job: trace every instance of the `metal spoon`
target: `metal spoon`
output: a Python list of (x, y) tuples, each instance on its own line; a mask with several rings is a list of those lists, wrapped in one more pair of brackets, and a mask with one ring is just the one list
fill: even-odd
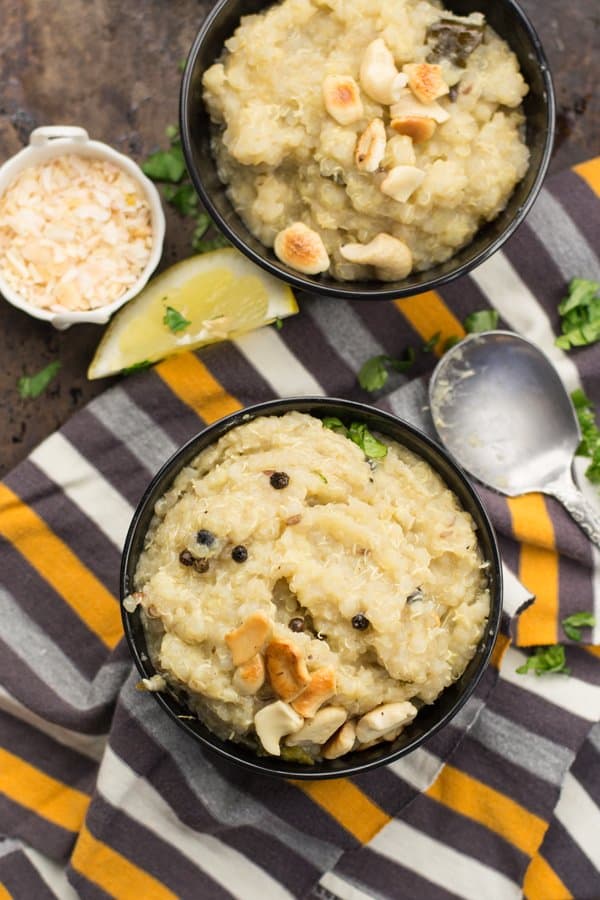
[(573, 458), (581, 437), (577, 418), (569, 397), (555, 369), (547, 357), (531, 342), (511, 332), (499, 330), (473, 334), (447, 352), (438, 363), (430, 382), (429, 395), (433, 423), (442, 442), (462, 467), (484, 484), (509, 497), (539, 491), (557, 498), (595, 544), (600, 546), (600, 519), (591, 509), (572, 477)]

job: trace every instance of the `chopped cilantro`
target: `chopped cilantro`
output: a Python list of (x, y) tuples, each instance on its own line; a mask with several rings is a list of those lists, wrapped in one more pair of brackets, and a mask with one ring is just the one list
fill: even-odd
[[(185, 183), (179, 186), (168, 184), (163, 187), (163, 195), (168, 202), (184, 216), (190, 216), (195, 215), (198, 204), (198, 197), (192, 184), (190, 183)], [(206, 228), (210, 223), (210, 219), (204, 214), (208, 220)]]
[(498, 323), (499, 315), (497, 311), (493, 309), (475, 311), (467, 316), (463, 324), (467, 333), (473, 333), (482, 332), (495, 329)]
[(387, 454), (387, 446), (383, 443), (377, 440), (370, 432), (364, 423), (352, 422), (348, 431), (348, 438), (358, 445), (369, 459), (377, 459), (384, 458)]
[(195, 238), (192, 241), (192, 248), (198, 253), (202, 253), (231, 246), (230, 242), (228, 240), (224, 235), (217, 233), (214, 238), (200, 240)]
[(577, 641), (581, 641), (582, 635), (581, 628), (593, 628), (596, 623), (595, 616), (591, 613), (583, 611), (572, 614), (562, 620), (562, 624), (565, 634), (572, 640)]
[(525, 674), (530, 671), (534, 671), (538, 676), (552, 673), (570, 675), (570, 670), (566, 665), (565, 649), (563, 645), (558, 644), (545, 647), (538, 647), (533, 655), (528, 658), (526, 663), (516, 669), (517, 674)]
[(562, 300), (558, 307), (561, 318), (561, 328), (562, 334), (555, 341), (556, 345), (562, 349), (567, 350), (575, 347), (588, 345), (600, 340), (600, 286), (598, 282), (574, 277), (569, 284), (567, 297)]
[(274, 326), (277, 331), (281, 331), (283, 327), (283, 320), (278, 316), (273, 323)]
[(25, 375), (19, 378), (17, 382), (17, 389), (22, 399), (34, 399), (40, 396), (46, 389), (57, 374), (61, 367), (61, 361), (54, 361), (34, 375)]
[(378, 390), (384, 386), (388, 379), (389, 368), (399, 372), (405, 372), (409, 370), (415, 362), (416, 356), (414, 348), (410, 347), (406, 351), (403, 359), (391, 357), (386, 355), (379, 355), (372, 357), (365, 362), (361, 368), (358, 375), (359, 384), (364, 389), (370, 392)]
[(462, 338), (457, 335), (451, 335), (445, 340), (443, 347), (443, 351), (446, 352), (462, 340)]
[(166, 127), (165, 131), (165, 135), (169, 140), (171, 142), (176, 142), (179, 138), (179, 130), (177, 125), (170, 124)]
[(300, 746), (291, 747), (283, 746), (280, 751), (280, 755), (282, 759), (288, 762), (293, 762), (304, 765), (315, 765), (315, 759), (305, 749)]
[(328, 484), (328, 480), (324, 474), (318, 470), (313, 470), (313, 473), (319, 477), (323, 482), (323, 483)]
[(591, 402), (581, 389), (576, 389), (571, 395), (582, 434), (582, 440), (577, 450), (577, 455), (589, 457), (592, 461), (585, 472), (586, 476), (592, 483), (600, 484), (600, 431), (596, 425), (594, 408)]
[(153, 180), (172, 183), (176, 183), (180, 182), (186, 171), (182, 148), (177, 140), (167, 151), (160, 150), (150, 155), (142, 165), (142, 169), (146, 175)]
[(337, 433), (341, 434), (346, 437), (348, 436), (348, 431), (346, 427), (339, 418), (335, 417), (325, 417), (322, 421), (323, 426)]
[(439, 342), (441, 337), (441, 332), (439, 331), (433, 335), (423, 344), (422, 348), (422, 352), (428, 353), (433, 351)]
[(179, 72), (182, 73), (185, 69), (187, 62), (187, 58), (181, 58), (178, 62), (177, 67)]
[(152, 362), (148, 360), (143, 360), (121, 370), (121, 375), (128, 375), (141, 370), (145, 369), (151, 366)]
[(191, 321), (186, 319), (183, 315), (171, 306), (167, 306), (163, 319), (163, 322), (168, 329), (173, 333), (177, 333), (186, 329), (191, 323)]

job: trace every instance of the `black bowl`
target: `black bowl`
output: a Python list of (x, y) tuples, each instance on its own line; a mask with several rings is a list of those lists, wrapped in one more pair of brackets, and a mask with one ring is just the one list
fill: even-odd
[[(120, 579), (121, 601), (132, 591), (135, 571), (156, 502), (168, 489), (176, 476), (196, 455), (231, 429), (253, 417), (265, 415), (282, 415), (294, 409), (320, 417), (336, 416), (346, 422), (360, 419), (369, 427), (403, 444), (428, 462), (442, 477), (474, 519), (484, 557), (489, 563), (491, 606), (489, 621), (475, 654), (461, 677), (444, 691), (433, 704), (422, 708), (416, 718), (393, 743), (381, 745), (331, 761), (325, 760), (312, 766), (296, 764), (274, 757), (260, 757), (241, 744), (221, 740), (197, 719), (181, 718), (189, 715), (189, 708), (169, 693), (153, 693), (155, 699), (178, 725), (204, 746), (233, 762), (259, 773), (299, 779), (316, 779), (349, 776), (389, 763), (415, 749), (452, 719), (472, 694), (488, 662), (498, 631), (502, 605), (502, 576), (499, 553), (492, 526), (478, 496), (464, 474), (441, 448), (413, 426), (387, 413), (353, 401), (314, 397), (269, 401), (246, 408), (222, 419), (196, 435), (171, 457), (153, 479), (137, 507), (125, 541)], [(139, 609), (130, 614), (121, 606), (125, 635), (136, 665), (143, 677), (150, 677), (156, 672), (149, 659)]]
[(555, 103), (551, 77), (541, 44), (530, 22), (515, 0), (446, 0), (445, 6), (458, 14), (464, 15), (480, 10), (499, 35), (506, 40), (518, 58), (521, 70), (531, 88), (523, 103), (527, 121), (526, 136), (531, 155), (528, 171), (511, 196), (506, 207), (494, 221), (483, 226), (470, 243), (441, 264), (397, 282), (339, 282), (326, 275), (309, 276), (300, 274), (284, 264), (252, 235), (235, 211), (218, 176), (210, 145), (210, 120), (202, 99), (202, 75), (221, 54), (225, 40), (232, 35), (243, 15), (258, 12), (273, 4), (264, 0), (220, 0), (202, 24), (189, 53), (182, 83), (180, 102), (180, 127), (185, 158), (191, 178), (207, 210), (231, 242), (258, 265), (297, 288), (321, 294), (349, 299), (390, 299), (427, 291), (466, 273), (481, 263), (502, 246), (526, 216), (541, 187), (551, 156), (555, 123)]

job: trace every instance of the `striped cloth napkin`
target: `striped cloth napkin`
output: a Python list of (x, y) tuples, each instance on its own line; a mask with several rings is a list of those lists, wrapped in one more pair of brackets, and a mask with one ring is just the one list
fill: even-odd
[[(368, 357), (381, 353), (397, 356), (441, 332), (443, 339), (464, 333), (461, 323), (470, 312), (494, 306), (502, 325), (530, 337), (552, 357), (569, 390), (580, 385), (600, 404), (600, 344), (565, 355), (552, 344), (558, 329), (557, 306), (572, 276), (598, 278), (600, 158), (549, 180), (527, 221), (503, 250), (467, 277), (434, 292), (389, 303), (347, 302), (303, 296), (301, 314), (285, 323), (281, 332), (268, 327), (238, 340), (168, 360), (109, 389), (42, 444), (0, 486), (0, 834), (0, 897), (165, 900), (172, 898), (309, 898), (313, 900), (362, 900), (369, 897), (446, 898), (558, 900), (600, 897), (600, 646), (598, 628), (587, 645), (573, 645), (562, 632), (561, 619), (575, 611), (600, 611), (600, 556), (557, 502), (535, 494), (510, 500), (481, 490), (497, 528), (507, 570), (507, 600), (502, 630), (492, 662), (471, 700), (452, 723), (413, 753), (391, 765), (355, 778), (297, 784), (254, 776), (204, 752), (162, 713), (152, 697), (134, 690), (137, 679), (121, 635), (117, 588), (121, 546), (134, 508), (153, 473), (170, 454), (201, 427), (242, 406), (278, 395), (323, 394), (373, 401), (357, 384), (357, 370)], [(411, 373), (392, 375), (376, 404), (427, 428), (426, 382), (435, 358), (421, 353)], [(531, 645), (566, 642), (571, 676), (517, 675)]]

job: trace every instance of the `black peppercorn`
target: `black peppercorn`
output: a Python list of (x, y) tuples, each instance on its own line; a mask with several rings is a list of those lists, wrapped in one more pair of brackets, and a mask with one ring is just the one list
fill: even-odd
[(215, 539), (215, 535), (207, 529), (202, 529), (197, 532), (196, 539), (199, 544), (210, 547), (214, 544)]
[(418, 588), (407, 596), (407, 603), (412, 603), (417, 601), (423, 599), (423, 594), (420, 588)]
[(194, 570), (199, 573), (202, 574), (206, 573), (209, 569), (209, 563), (208, 559), (204, 558), (194, 559)]
[(248, 553), (247, 548), (243, 545), (238, 545), (232, 549), (231, 557), (234, 561), (238, 563), (242, 563), (246, 561), (248, 557)]
[(179, 561), (182, 565), (187, 566), (193, 566), (195, 562), (195, 558), (194, 557), (189, 550), (185, 549), (180, 553), (179, 557)]
[(292, 632), (303, 632), (305, 627), (305, 623), (303, 618), (299, 617), (295, 617), (289, 620), (288, 626)]
[(279, 490), (283, 489), (287, 487), (289, 483), (289, 477), (287, 473), (283, 472), (273, 472), (270, 477), (270, 483), (273, 488)]
[(361, 612), (352, 617), (352, 625), (355, 629), (360, 630), (364, 630), (368, 628), (370, 624), (369, 620)]

